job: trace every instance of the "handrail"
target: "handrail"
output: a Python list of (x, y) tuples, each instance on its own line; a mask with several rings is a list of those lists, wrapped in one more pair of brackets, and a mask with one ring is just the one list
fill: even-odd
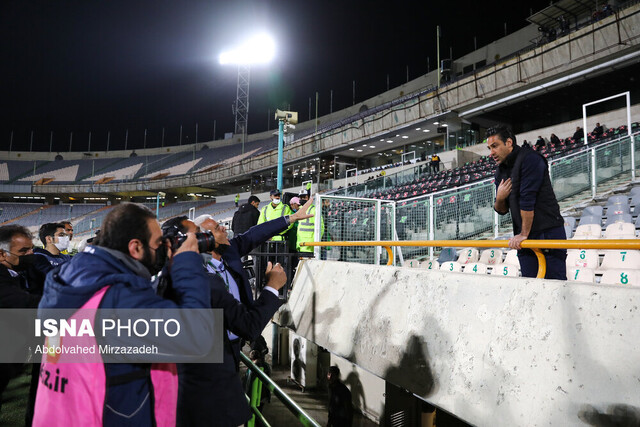
[[(319, 423), (318, 423), (289, 397), (280, 387), (247, 357), (244, 353), (240, 352), (240, 359), (247, 367), (263, 383), (263, 387), (267, 387), (298, 419), (303, 426), (308, 427), (321, 427)], [(269, 425), (256, 407), (251, 408), (256, 415), (265, 425)]]
[[(327, 242), (302, 242), (299, 246), (317, 246), (321, 247), (348, 246), (365, 246), (384, 247), (387, 251), (389, 258), (387, 265), (393, 265), (393, 256), (392, 247), (473, 247), (496, 248), (509, 248), (509, 240), (431, 240), (427, 241), (357, 241)], [(640, 250), (640, 239), (614, 239), (592, 240), (544, 240), (526, 239), (521, 244), (521, 248), (532, 249), (538, 258), (539, 264), (537, 278), (544, 278), (546, 273), (546, 261), (541, 249), (625, 249)]]

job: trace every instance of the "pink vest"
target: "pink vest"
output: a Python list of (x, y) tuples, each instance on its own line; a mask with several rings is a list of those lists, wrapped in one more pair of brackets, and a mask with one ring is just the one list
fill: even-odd
[[(33, 427), (68, 427), (76, 425), (87, 426), (102, 426), (106, 391), (106, 378), (104, 364), (97, 350), (95, 354), (82, 356), (90, 363), (69, 363), (69, 359), (79, 356), (62, 354), (53, 356), (43, 353), (40, 371), (40, 382), (38, 386), (33, 423)], [(152, 363), (150, 374), (153, 386), (154, 409), (157, 427), (175, 426), (176, 420), (178, 385), (176, 364), (171, 363)], [(95, 312), (109, 287), (107, 286), (95, 293), (81, 309), (91, 309), (92, 311), (84, 310), (81, 317), (77, 311), (70, 319), (89, 318), (93, 328), (95, 320)], [(64, 336), (64, 346), (98, 347), (95, 338), (87, 336), (77, 337)]]

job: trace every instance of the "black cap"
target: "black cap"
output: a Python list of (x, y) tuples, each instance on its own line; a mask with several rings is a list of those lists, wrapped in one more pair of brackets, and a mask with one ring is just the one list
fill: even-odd
[(280, 190), (276, 189), (270, 191), (270, 196), (280, 196), (281, 194)]

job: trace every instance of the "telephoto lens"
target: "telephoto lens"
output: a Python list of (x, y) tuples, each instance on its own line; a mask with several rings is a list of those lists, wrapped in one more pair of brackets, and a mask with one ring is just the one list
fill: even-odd
[[(195, 233), (198, 244), (198, 250), (200, 253), (211, 252), (215, 247), (215, 239), (213, 235), (210, 231)], [(181, 233), (176, 237), (175, 242), (174, 249), (178, 249), (187, 238), (186, 234)]]

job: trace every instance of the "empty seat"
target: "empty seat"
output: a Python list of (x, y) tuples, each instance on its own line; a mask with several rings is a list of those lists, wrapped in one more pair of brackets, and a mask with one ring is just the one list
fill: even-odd
[(487, 265), (482, 263), (471, 263), (464, 266), (464, 273), (473, 274), (486, 274), (487, 272)]
[(478, 250), (474, 248), (464, 248), (461, 252), (458, 258), (457, 262), (461, 264), (467, 264), (474, 263), (478, 261)]
[(437, 260), (426, 260), (421, 262), (420, 267), (423, 268), (430, 270), (439, 270), (440, 266)]
[(588, 224), (586, 225), (580, 225), (577, 227), (573, 236), (573, 239), (581, 240), (582, 239), (597, 239), (601, 237), (601, 226), (598, 224)]
[(518, 277), (519, 273), (519, 267), (509, 264), (501, 264), (494, 267), (491, 273), (493, 275), (505, 276), (514, 277)]
[(628, 223), (633, 224), (633, 220), (631, 215), (627, 213), (628, 214), (623, 214), (608, 216), (605, 223), (605, 228), (612, 224), (619, 223)]
[(503, 263), (506, 264), (514, 266), (519, 269), (520, 267), (519, 259), (517, 255), (517, 250), (509, 250), (506, 255), (504, 260)]
[(582, 216), (593, 216), (602, 217), (603, 213), (603, 207), (601, 206), (588, 206), (583, 209)]
[(605, 230), (604, 237), (608, 239), (631, 239), (635, 238), (635, 225), (631, 223), (626, 223), (623, 222), (619, 223), (610, 224)]
[(583, 215), (580, 219), (579, 224), (580, 225), (578, 226), (595, 224), (600, 226), (602, 222), (602, 220), (601, 216), (587, 215)]
[(412, 260), (405, 261), (403, 266), (406, 267), (415, 268), (419, 268), (421, 263), (420, 262), (420, 261), (416, 259), (412, 259)]
[(602, 284), (622, 285), (627, 286), (640, 286), (640, 270), (628, 269), (612, 269), (604, 272), (600, 282)]
[(575, 228), (576, 222), (576, 218), (572, 216), (565, 216), (567, 217), (563, 217), (565, 225), (565, 227), (569, 225), (572, 229)]
[(569, 269), (567, 273), (567, 277), (569, 281), (586, 282), (595, 283), (595, 274), (593, 269), (580, 267), (574, 267)]
[(634, 250), (609, 250), (605, 252), (601, 267), (601, 270), (616, 269), (636, 269), (640, 268), (640, 251)]
[(457, 254), (455, 248), (443, 248), (437, 260), (441, 265), (444, 262), (451, 261), (455, 261), (457, 258)]
[(610, 196), (607, 201), (607, 207), (614, 205), (623, 204), (629, 205), (628, 204), (629, 197), (625, 195), (613, 195), (615, 196)]
[(489, 265), (494, 265), (502, 263), (502, 258), (503, 252), (499, 249), (487, 249), (482, 251), (479, 262)]
[(461, 266), (462, 265), (457, 262), (453, 261), (449, 261), (442, 263), (440, 266), (440, 271), (455, 272), (460, 272), (461, 270)]
[(597, 250), (582, 250), (572, 249), (567, 251), (566, 265), (568, 269), (569, 268), (577, 267), (593, 269), (597, 269), (599, 265), (599, 258)]
[(630, 212), (630, 208), (629, 204), (625, 203), (624, 204), (620, 203), (621, 204), (615, 204), (609, 205), (607, 206), (607, 210), (606, 217), (609, 217), (613, 215), (625, 214), (629, 214)]

